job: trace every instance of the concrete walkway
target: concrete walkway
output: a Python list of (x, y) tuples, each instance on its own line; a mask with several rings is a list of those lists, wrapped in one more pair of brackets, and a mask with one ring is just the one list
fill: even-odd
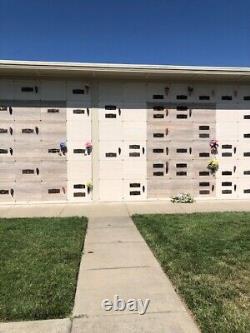
[[(110, 211), (114, 216), (90, 218), (85, 243), (84, 255), (82, 259), (73, 315), (72, 333), (130, 332), (180, 333), (194, 333), (199, 332), (190, 315), (175, 292), (173, 287), (156, 260), (130, 218), (127, 211), (124, 209), (119, 211), (119, 218), (116, 211)], [(122, 311), (105, 311), (101, 305), (103, 300), (108, 299), (113, 301), (116, 294), (124, 300), (133, 299), (150, 300), (147, 312), (143, 315), (138, 314), (138, 311), (132, 312), (128, 310)]]
[(192, 204), (174, 204), (167, 200), (161, 200), (163, 201), (130, 202), (120, 203), (116, 202), (104, 203), (77, 203), (73, 204), (65, 203), (32, 204), (0, 205), (0, 217), (4, 218), (19, 217), (51, 217), (56, 216), (60, 217), (67, 216), (78, 216), (95, 217), (100, 215), (100, 212), (104, 216), (110, 216), (110, 211), (114, 217), (114, 213), (117, 216), (128, 212), (130, 216), (134, 214), (157, 214), (181, 213), (204, 212), (227, 211), (250, 211), (249, 200), (210, 200), (198, 201)]

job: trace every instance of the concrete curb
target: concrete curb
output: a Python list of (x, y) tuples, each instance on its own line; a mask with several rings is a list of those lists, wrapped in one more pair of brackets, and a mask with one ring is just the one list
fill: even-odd
[(0, 323), (0, 333), (70, 333), (72, 324), (71, 320), (68, 318), (64, 319), (47, 320), (35, 321), (30, 321), (14, 322)]

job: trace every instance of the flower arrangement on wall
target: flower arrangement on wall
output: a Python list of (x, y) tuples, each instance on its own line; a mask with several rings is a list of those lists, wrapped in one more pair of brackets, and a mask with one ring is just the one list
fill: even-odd
[(219, 168), (219, 163), (217, 159), (215, 158), (214, 158), (210, 160), (207, 167), (211, 172), (212, 174), (216, 174), (215, 173)]
[(217, 140), (214, 139), (210, 141), (209, 146), (210, 144), (211, 153), (213, 154), (217, 154), (218, 152), (218, 150), (219, 144)]
[(180, 193), (172, 197), (171, 198), (171, 202), (176, 203), (193, 203), (194, 201), (194, 200), (190, 193)]
[(93, 149), (93, 147), (92, 143), (88, 141), (88, 142), (85, 143), (85, 148), (88, 156), (89, 155), (90, 155)]
[(90, 193), (93, 189), (93, 184), (90, 180), (89, 183), (88, 181), (86, 185), (88, 193)]
[(61, 141), (59, 145), (60, 147), (60, 152), (62, 155), (66, 155), (67, 151), (67, 147), (66, 142), (62, 141), (62, 143)]

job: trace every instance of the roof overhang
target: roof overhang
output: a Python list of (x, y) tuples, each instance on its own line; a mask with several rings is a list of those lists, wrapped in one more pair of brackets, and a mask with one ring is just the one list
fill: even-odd
[(123, 78), (154, 80), (187, 80), (198, 81), (202, 80), (217, 81), (237, 81), (250, 82), (250, 67), (215, 67), (193, 66), (150, 65), (118, 64), (85, 63), (63, 62), (20, 61), (0, 60), (0, 77), (25, 77), (48, 78), (107, 78), (125, 79)]

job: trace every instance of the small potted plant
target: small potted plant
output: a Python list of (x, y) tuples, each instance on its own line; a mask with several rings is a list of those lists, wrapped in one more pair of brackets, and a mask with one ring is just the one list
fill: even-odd
[(86, 142), (85, 147), (87, 154), (88, 155), (90, 155), (92, 151), (93, 147), (91, 142)]
[(214, 139), (210, 141), (209, 146), (210, 144), (211, 153), (213, 154), (217, 154), (218, 152), (218, 147), (219, 145), (217, 140)]
[(88, 181), (86, 185), (88, 193), (90, 193), (93, 189), (93, 185), (91, 181), (89, 181), (89, 183)]
[(59, 147), (60, 145), (60, 151), (62, 155), (66, 155), (67, 151), (67, 147), (66, 143), (62, 141), (62, 143), (61, 141)]
[(216, 174), (215, 173), (219, 168), (219, 163), (217, 159), (215, 158), (214, 158), (210, 160), (207, 167), (211, 172), (212, 174)]

